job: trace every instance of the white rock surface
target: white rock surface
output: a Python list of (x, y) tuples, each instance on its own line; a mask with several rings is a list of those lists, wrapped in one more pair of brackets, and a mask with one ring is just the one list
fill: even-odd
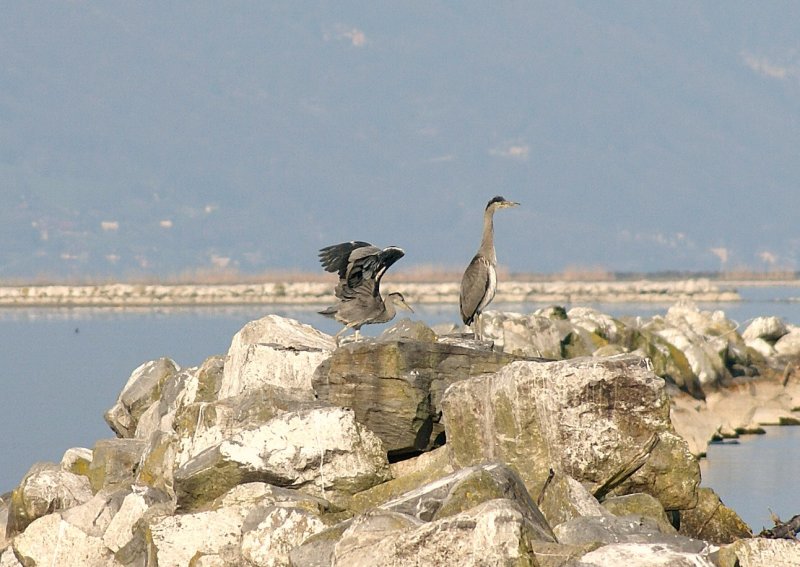
[(779, 338), (774, 344), (775, 351), (778, 355), (790, 357), (800, 356), (800, 327), (791, 326), (789, 332)]
[(756, 317), (742, 333), (742, 337), (748, 344), (755, 339), (763, 339), (773, 344), (784, 335), (788, 332), (787, 326), (780, 318), (773, 316)]
[(50, 514), (32, 522), (23, 533), (16, 537), (13, 544), (16, 554), (25, 558), (33, 565), (104, 567), (122, 566), (114, 558), (110, 550), (106, 548), (100, 538), (90, 536), (61, 518), (59, 514)]
[[(394, 524), (376, 527), (369, 516), (357, 518), (345, 532), (335, 547), (333, 567), (373, 567), (377, 565), (391, 565), (395, 567), (434, 565), (441, 567), (460, 567), (490, 565), (525, 565), (530, 559), (522, 556), (530, 541), (537, 541), (529, 529), (523, 516), (513, 503), (507, 500), (491, 500), (459, 514), (415, 527), (412, 518), (398, 514)], [(404, 528), (402, 517), (408, 518)]]
[(703, 554), (687, 553), (672, 549), (662, 544), (628, 543), (620, 543), (603, 546), (586, 554), (578, 561), (572, 564), (575, 567), (618, 567), (626, 565), (640, 567), (715, 567), (714, 563)]
[(250, 390), (257, 390), (262, 384), (270, 384), (296, 391), (302, 399), (313, 399), (313, 389), (311, 383), (314, 371), (321, 362), (329, 356), (335, 345), (332, 337), (321, 332), (308, 325), (274, 315), (269, 315), (261, 319), (248, 323), (234, 336), (227, 355), (219, 397), (235, 396)]
[(800, 545), (796, 540), (753, 538), (740, 540), (721, 550), (719, 555), (726, 558), (726, 565), (732, 565), (736, 564), (740, 567), (797, 567), (800, 563)]
[(180, 494), (194, 494), (194, 488), (211, 481), (224, 488), (228, 482), (238, 483), (240, 479), (269, 479), (273, 484), (300, 489), (306, 493), (328, 499), (358, 492), (390, 478), (390, 473), (385, 450), (379, 438), (356, 422), (352, 411), (340, 408), (325, 407), (286, 413), (270, 420), (262, 426), (238, 432), (190, 460), (175, 473), (176, 489)]
[(273, 507), (265, 510), (264, 516), (253, 529), (244, 530), (242, 537), (242, 556), (254, 565), (260, 567), (290, 567), (289, 552), (310, 536), (321, 531), (326, 528), (325, 524), (320, 520), (318, 516), (300, 508), (286, 507)]

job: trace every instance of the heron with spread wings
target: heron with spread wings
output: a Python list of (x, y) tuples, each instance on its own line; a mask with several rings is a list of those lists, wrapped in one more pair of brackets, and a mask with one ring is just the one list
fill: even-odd
[(338, 274), (339, 280), (335, 289), (335, 296), (339, 301), (319, 313), (343, 323), (345, 327), (334, 335), (337, 344), (342, 333), (352, 328), (358, 341), (360, 328), (366, 324), (384, 323), (393, 319), (398, 308), (413, 311), (400, 292), (393, 292), (382, 298), (380, 291), (380, 282), (387, 269), (405, 255), (401, 248), (392, 246), (382, 249), (363, 241), (352, 241), (322, 248), (319, 253), (320, 262), (326, 271)]
[(482, 311), (494, 298), (497, 285), (496, 265), (497, 259), (494, 244), (494, 238), (493, 217), (496, 210), (518, 206), (516, 202), (510, 201), (501, 196), (496, 196), (488, 202), (484, 213), (483, 224), (483, 229), (480, 247), (463, 274), (460, 293), (460, 314), (465, 325), (472, 326), (476, 337), (482, 339), (482, 329), (479, 323), (479, 319)]

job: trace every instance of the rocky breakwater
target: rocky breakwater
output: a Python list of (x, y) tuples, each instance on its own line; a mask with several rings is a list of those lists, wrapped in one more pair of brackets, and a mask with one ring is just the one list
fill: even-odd
[[(126, 284), (0, 286), (0, 306), (13, 307), (36, 306), (61, 307), (128, 307), (275, 304), (329, 304), (334, 300), (329, 283), (297, 281), (242, 284)], [(546, 282), (510, 281), (497, 291), (496, 302), (630, 302), (669, 303), (681, 300), (691, 300), (699, 302), (738, 301), (741, 297), (734, 291), (721, 289), (706, 278), (674, 281)], [(460, 284), (455, 281), (451, 283), (399, 283), (394, 286), (402, 290), (407, 300), (414, 304), (429, 303), (458, 303)]]
[(655, 374), (656, 365), (637, 352), (585, 357), (575, 345), (612, 332), (591, 327), (589, 313), (583, 313), (576, 340), (560, 341), (564, 352), (580, 355), (568, 360), (542, 361), (539, 347), (528, 353), (510, 338), (519, 335), (519, 320), (510, 326), (500, 349), (486, 343), (439, 335), (419, 322), (401, 321), (377, 339), (335, 347), (331, 337), (294, 321), (272, 316), (249, 323), (236, 335), (226, 356), (212, 356), (196, 368), (181, 368), (168, 358), (147, 362), (133, 372), (106, 418), (116, 437), (100, 440), (93, 447), (68, 449), (60, 463), (36, 463), (12, 493), (2, 498), (5, 537), (0, 540), (0, 565), (314, 566), (495, 565), (565, 566), (628, 565), (720, 566), (800, 564), (800, 547), (793, 541), (751, 537), (748, 527), (708, 489), (699, 489), (700, 473), (696, 458), (672, 424), (667, 382)]

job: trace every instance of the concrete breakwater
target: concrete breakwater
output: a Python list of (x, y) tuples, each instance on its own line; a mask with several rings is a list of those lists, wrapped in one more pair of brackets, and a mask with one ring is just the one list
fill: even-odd
[[(333, 282), (270, 282), (264, 283), (221, 284), (129, 284), (4, 286), (0, 288), (0, 307), (74, 307), (118, 306), (125, 307), (266, 304), (323, 304), (333, 301)], [(575, 302), (627, 302), (672, 303), (679, 300), (691, 300), (697, 302), (733, 302), (741, 300), (739, 294), (732, 290), (722, 289), (706, 278), (670, 281), (548, 282), (507, 281), (501, 283), (494, 302), (570, 303)], [(459, 294), (459, 282), (436, 283), (384, 282), (384, 291), (402, 291), (409, 303), (457, 303)]]

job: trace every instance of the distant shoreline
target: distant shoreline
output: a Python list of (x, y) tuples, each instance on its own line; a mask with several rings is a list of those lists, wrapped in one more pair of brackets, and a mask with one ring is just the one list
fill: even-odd
[[(121, 283), (90, 285), (58, 285), (0, 286), (0, 308), (31, 307), (130, 307), (261, 305), (267, 304), (318, 305), (334, 302), (333, 282), (284, 282), (213, 284), (133, 284)], [(699, 303), (714, 302), (739, 302), (741, 297), (733, 287), (780, 285), (773, 282), (715, 282), (705, 278), (669, 281), (644, 280), (630, 281), (507, 281), (499, 283), (495, 303), (621, 303), (630, 302), (653, 303), (672, 303), (682, 299)], [(383, 292), (401, 290), (411, 304), (445, 304), (458, 302), (459, 282), (431, 283), (384, 281)], [(785, 285), (800, 285), (796, 280)]]

